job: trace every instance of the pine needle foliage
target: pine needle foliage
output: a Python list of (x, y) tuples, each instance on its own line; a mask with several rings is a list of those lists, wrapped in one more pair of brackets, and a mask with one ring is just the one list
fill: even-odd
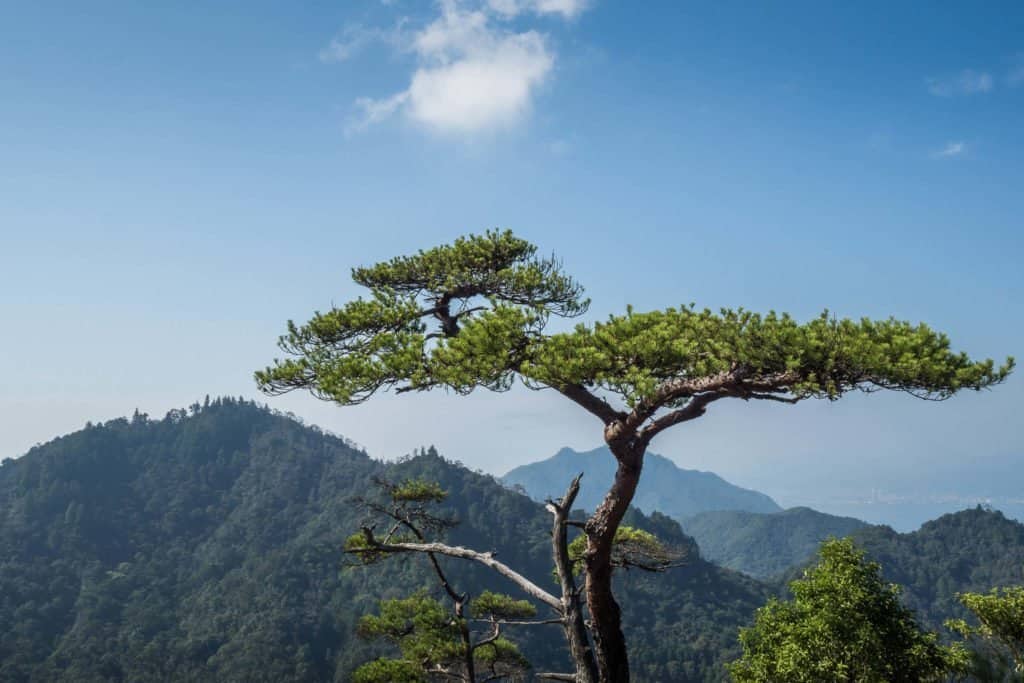
[[(380, 390), (419, 391), (442, 387), (465, 394), (476, 388), (507, 390), (517, 377), (532, 387), (582, 386), (618, 397), (630, 408), (659, 399), (668, 382), (736, 373), (735, 397), (837, 398), (849, 390), (893, 389), (940, 401), (963, 389), (980, 390), (1005, 380), (1015, 364), (1011, 357), (998, 367), (992, 360), (975, 361), (952, 348), (948, 337), (926, 325), (897, 320), (839, 319), (826, 312), (802, 324), (785, 313), (760, 314), (742, 309), (697, 309), (693, 304), (647, 312), (633, 310), (550, 336), (543, 329), (551, 316), (576, 317), (588, 310), (582, 289), (553, 258), (538, 258), (536, 247), (508, 232), (491, 231), (352, 271), (354, 281), (370, 290), (367, 296), (319, 314), (301, 326), (291, 321), (279, 344), (288, 357), (255, 374), (260, 388), (272, 395), (305, 388), (321, 398), (347, 405), (362, 403)], [(694, 393), (685, 391), (658, 406), (684, 404)]]

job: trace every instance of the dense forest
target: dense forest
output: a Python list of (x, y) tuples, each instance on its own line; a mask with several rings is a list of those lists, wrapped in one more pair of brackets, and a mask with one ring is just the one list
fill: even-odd
[[(351, 498), (369, 489), (372, 476), (432, 478), (449, 491), (448, 506), (461, 523), (449, 534), (452, 542), (495, 551), (536, 581), (551, 581), (549, 517), (540, 505), (430, 451), (394, 464), (377, 462), (340, 439), (249, 403), (224, 398), (152, 421), (142, 414), (93, 426), (36, 448), (0, 468), (0, 624), (0, 681), (301, 681), (346, 680), (354, 667), (379, 651), (354, 635), (357, 618), (374, 610), (381, 598), (402, 596), (419, 587), (437, 592), (422, 560), (397, 558), (372, 570), (342, 567), (341, 542), (359, 526), (361, 512)], [(736, 654), (735, 632), (766, 598), (767, 589), (748, 578), (700, 560), (695, 544), (666, 516), (632, 514), (630, 524), (653, 531), (667, 543), (688, 553), (688, 565), (663, 575), (624, 574), (620, 577), (626, 621), (637, 664), (637, 680), (724, 680), (723, 662)], [(565, 660), (556, 626), (511, 633), (535, 665), (560, 666)], [(512, 592), (516, 589), (476, 567), (458, 565), (452, 572), (471, 593), (488, 588)]]
[(697, 540), (704, 556), (719, 565), (765, 579), (779, 575), (792, 567), (804, 564), (816, 551), (821, 542), (831, 536), (844, 537), (868, 525), (864, 522), (853, 518), (830, 515), (804, 507), (799, 507), (773, 513), (760, 513), (737, 510), (709, 511), (681, 520), (684, 529)]
[[(404, 596), (419, 588), (439, 593), (421, 557), (394, 558), (374, 568), (345, 567), (340, 543), (360, 525), (362, 512), (352, 499), (372, 486), (373, 477), (433, 479), (449, 492), (445, 507), (460, 523), (449, 534), (449, 541), (495, 552), (536, 582), (551, 582), (549, 516), (540, 504), (428, 449), (390, 464), (373, 459), (344, 440), (243, 400), (217, 399), (153, 420), (141, 414), (96, 425), (37, 447), (0, 467), (0, 661), (0, 681), (345, 681), (359, 664), (382, 652), (380, 645), (356, 637), (357, 619), (376, 610), (381, 598)], [(737, 632), (778, 588), (703, 560), (696, 543), (669, 516), (633, 511), (626, 523), (649, 531), (685, 556), (685, 565), (660, 575), (626, 571), (617, 578), (637, 681), (725, 681), (724, 663), (738, 655)], [(1020, 583), (1024, 557), (1024, 526), (992, 512), (973, 510), (942, 518), (911, 535), (878, 528), (862, 529), (856, 537), (883, 565), (888, 579), (907, 584), (906, 599), (934, 629), (943, 617), (961, 615), (952, 597), (956, 591)], [(557, 626), (508, 632), (536, 666), (562, 668), (566, 659)], [(486, 588), (515, 594), (514, 587), (480, 567), (445, 562), (463, 589), (476, 594)]]
[[(928, 522), (915, 532), (899, 533), (886, 526), (865, 526), (851, 533), (850, 537), (873, 559), (881, 564), (885, 579), (900, 586), (904, 603), (911, 608), (922, 625), (948, 639), (952, 635), (943, 625), (950, 618), (972, 618), (956, 597), (957, 593), (970, 592), (984, 593), (995, 587), (1024, 585), (1024, 524), (1007, 518), (1002, 512), (979, 506), (943, 516)], [(801, 575), (810, 562), (809, 558), (772, 581), (780, 593), (785, 593), (785, 584)]]
[(978, 507), (951, 514), (947, 514), (925, 524), (916, 532), (900, 534), (885, 526), (866, 527), (852, 534), (853, 539), (882, 565), (887, 580), (903, 586), (905, 603), (916, 611), (921, 622), (931, 629), (942, 631), (942, 622), (949, 617), (967, 617), (967, 610), (954, 598), (957, 592), (986, 592), (993, 587), (1024, 585), (1024, 524), (1007, 518), (1001, 512)]

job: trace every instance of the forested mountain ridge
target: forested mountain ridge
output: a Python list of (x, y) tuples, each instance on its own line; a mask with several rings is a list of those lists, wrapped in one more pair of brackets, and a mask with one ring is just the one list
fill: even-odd
[(905, 603), (917, 612), (922, 622), (930, 628), (941, 631), (943, 621), (949, 617), (965, 618), (968, 613), (955, 597), (958, 592), (987, 592), (991, 587), (1024, 585), (1024, 524), (1008, 518), (998, 511), (977, 507), (945, 515), (926, 523), (917, 531), (900, 534), (885, 526), (868, 526), (854, 533), (852, 538), (883, 566), (883, 573), (888, 580), (903, 586)]
[[(943, 624), (949, 618), (974, 619), (956, 598), (957, 593), (968, 592), (987, 593), (992, 587), (1024, 586), (1024, 524), (1008, 518), (999, 511), (976, 507), (944, 515), (923, 525), (915, 532), (899, 533), (886, 526), (865, 526), (851, 534), (851, 539), (881, 566), (884, 579), (900, 586), (902, 601), (913, 610), (922, 625), (948, 639), (953, 636)], [(786, 583), (799, 577), (815, 558), (809, 557), (799, 566), (795, 566), (772, 580), (779, 594), (787, 594)]]
[[(537, 582), (551, 582), (549, 516), (538, 503), (432, 453), (389, 464), (374, 460), (342, 440), (247, 402), (223, 399), (154, 421), (140, 415), (89, 427), (36, 448), (0, 468), (0, 624), (0, 681), (346, 681), (354, 667), (380, 650), (354, 636), (355, 622), (385, 598), (405, 595), (419, 587), (438, 591), (420, 558), (396, 558), (375, 569), (341, 569), (341, 541), (359, 526), (362, 514), (351, 498), (370, 489), (375, 475), (397, 479), (419, 475), (437, 480), (449, 491), (448, 510), (462, 521), (449, 540), (496, 553)], [(726, 678), (722, 664), (736, 654), (736, 630), (767, 597), (766, 586), (701, 560), (695, 545), (669, 517), (634, 513), (628, 523), (656, 532), (667, 543), (688, 552), (688, 565), (663, 575), (624, 574), (619, 581), (627, 633), (635, 657), (636, 681), (712, 681)], [(557, 627), (510, 632), (537, 666), (560, 668), (566, 664)], [(480, 567), (450, 564), (462, 591), (516, 590)]]
[(763, 579), (774, 577), (794, 566), (803, 564), (813, 556), (821, 542), (831, 536), (845, 537), (867, 526), (866, 522), (854, 518), (834, 516), (804, 507), (797, 507), (773, 513), (760, 513), (741, 511), (710, 511), (682, 520), (684, 531), (696, 538), (704, 557), (718, 564)]
[[(341, 569), (340, 544), (363, 520), (352, 498), (371, 489), (374, 475), (397, 479), (419, 476), (436, 480), (448, 491), (447, 510), (461, 521), (448, 540), (493, 552), (538, 583), (551, 582), (549, 515), (539, 504), (430, 451), (393, 464), (377, 461), (338, 438), (246, 402), (219, 400), (153, 421), (142, 415), (95, 425), (36, 448), (0, 468), (0, 644), (0, 681), (346, 681), (354, 667), (383, 651), (353, 635), (358, 617), (375, 611), (381, 598), (405, 596), (421, 586), (436, 595), (437, 587), (421, 558), (394, 558), (376, 568)], [(777, 588), (702, 560), (696, 543), (669, 516), (632, 511), (625, 523), (644, 528), (688, 555), (687, 565), (656, 576), (633, 571), (620, 575), (618, 588), (637, 681), (718, 681), (727, 678), (722, 664), (737, 655), (737, 631)], [(938, 519), (909, 535), (875, 527), (859, 530), (855, 537), (882, 565), (887, 578), (906, 585), (905, 599), (932, 629), (940, 630), (942, 618), (961, 614), (954, 593), (1020, 583), (1024, 564), (1024, 526), (987, 510), (970, 510)], [(509, 632), (536, 665), (560, 669), (566, 662), (557, 627)], [(515, 588), (480, 567), (447, 562), (461, 589), (476, 594), (485, 588), (515, 593)]]
[[(669, 459), (654, 453), (647, 453), (644, 459), (644, 473), (633, 501), (634, 506), (647, 513), (658, 511), (679, 521), (696, 514), (711, 510), (739, 510), (768, 513), (782, 510), (768, 495), (731, 484), (714, 473), (680, 468)], [(561, 494), (557, 488), (581, 471), (585, 473), (577, 503), (582, 508), (592, 510), (599, 504), (614, 478), (615, 460), (606, 446), (586, 452), (578, 452), (566, 447), (548, 459), (515, 468), (501, 478), (507, 486), (520, 487), (533, 499), (539, 501)]]

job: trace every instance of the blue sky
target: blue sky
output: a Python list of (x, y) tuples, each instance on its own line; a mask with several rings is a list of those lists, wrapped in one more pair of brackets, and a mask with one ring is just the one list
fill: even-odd
[[(251, 372), (271, 360), (284, 322), (357, 295), (347, 269), (495, 226), (509, 227), (562, 258), (595, 300), (591, 315), (685, 303), (785, 310), (806, 318), (827, 307), (838, 314), (920, 319), (948, 332), (957, 346), (979, 356), (1023, 356), (1024, 74), (1024, 10), (1019, 3), (638, 3), (568, 0), (137, 3), (0, 2), (0, 163), (0, 456), (14, 456), (53, 436), (139, 408), (156, 416), (208, 394), (255, 395)], [(1016, 377), (994, 391), (934, 405), (899, 396), (856, 396), (834, 405), (727, 406), (688, 427), (660, 437), (654, 448), (677, 460), (783, 496), (787, 487), (892, 486), (912, 466), (1024, 455), (1021, 381)], [(591, 448), (599, 441), (596, 423), (548, 393), (388, 398), (346, 410), (298, 396), (270, 400), (390, 458), (427, 442), (474, 467), (499, 473), (567, 446)]]

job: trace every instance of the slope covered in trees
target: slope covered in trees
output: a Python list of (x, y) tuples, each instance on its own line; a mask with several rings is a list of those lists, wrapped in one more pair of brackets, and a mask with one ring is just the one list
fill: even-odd
[[(445, 505), (462, 523), (449, 534), (451, 542), (494, 551), (536, 582), (551, 581), (549, 515), (536, 503), (431, 452), (392, 465), (378, 462), (339, 439), (246, 402), (220, 400), (154, 421), (142, 416), (115, 420), (57, 439), (0, 468), (0, 624), (0, 681), (304, 681), (347, 680), (355, 666), (382, 652), (377, 645), (354, 637), (358, 617), (377, 611), (380, 599), (405, 596), (421, 587), (436, 594), (437, 587), (422, 560), (398, 558), (374, 569), (342, 569), (341, 541), (359, 526), (362, 513), (350, 498), (366, 491), (375, 475), (397, 478), (420, 476), (438, 481), (450, 493)], [(618, 577), (628, 638), (636, 658), (636, 680), (724, 680), (723, 663), (737, 654), (736, 631), (767, 598), (764, 585), (701, 560), (693, 542), (666, 516), (633, 513), (628, 521), (689, 554), (688, 565), (659, 576), (630, 572)], [(510, 633), (536, 665), (558, 669), (565, 661), (557, 626)], [(514, 593), (516, 589), (478, 567), (448, 563), (466, 589), (477, 593), (487, 588)]]
[[(550, 517), (536, 502), (430, 452), (392, 464), (378, 462), (339, 439), (246, 402), (220, 400), (151, 421), (144, 416), (110, 421), (58, 439), (0, 467), (0, 661), (0, 681), (300, 681), (347, 680), (355, 666), (385, 652), (377, 644), (354, 637), (359, 616), (376, 612), (381, 599), (407, 596), (420, 587), (436, 596), (438, 588), (421, 557), (396, 558), (376, 568), (341, 570), (341, 543), (363, 519), (351, 497), (366, 492), (373, 476), (433, 478), (450, 492), (445, 505), (462, 523), (450, 533), (450, 542), (493, 551), (538, 583), (551, 582)], [(637, 681), (724, 681), (723, 663), (738, 656), (737, 633), (775, 588), (702, 560), (695, 544), (669, 516), (632, 511), (624, 522), (651, 532), (689, 557), (688, 565), (656, 576), (630, 570), (617, 577)], [(886, 579), (906, 585), (905, 599), (929, 628), (939, 630), (942, 619), (965, 615), (953, 594), (1021, 584), (1024, 567), (1024, 526), (987, 510), (970, 510), (938, 519), (912, 534), (898, 534), (881, 527), (857, 531), (857, 539), (882, 566)], [(557, 670), (566, 661), (557, 626), (509, 632), (536, 665)], [(515, 594), (515, 588), (480, 567), (448, 563), (464, 588), (477, 594), (486, 588)]]
[(867, 527), (853, 534), (854, 540), (867, 551), (870, 557), (881, 564), (886, 579), (904, 586), (904, 599), (928, 628), (941, 629), (944, 619), (969, 617), (969, 612), (955, 597), (958, 592), (986, 593), (993, 587), (1024, 585), (1024, 524), (1007, 518), (1000, 512), (979, 507), (941, 516), (925, 524), (918, 531), (900, 534), (887, 527)]
[(683, 529), (697, 540), (703, 556), (719, 565), (760, 578), (771, 578), (797, 565), (805, 564), (817, 550), (821, 542), (831, 536), (841, 538), (867, 526), (866, 522), (854, 518), (834, 516), (804, 507), (799, 507), (768, 514), (739, 511), (710, 511), (682, 520)]
[[(680, 468), (668, 458), (648, 452), (644, 464), (645, 476), (640, 483), (633, 501), (634, 506), (647, 513), (658, 511), (679, 521), (702, 512), (714, 510), (738, 510), (769, 513), (781, 510), (774, 500), (762, 493), (733, 485), (714, 473)], [(580, 472), (585, 472), (577, 504), (590, 512), (600, 503), (615, 475), (615, 461), (606, 446), (586, 452), (578, 452), (565, 447), (549, 459), (514, 468), (501, 479), (508, 486), (521, 486), (531, 498), (539, 501), (562, 494), (558, 487)]]

